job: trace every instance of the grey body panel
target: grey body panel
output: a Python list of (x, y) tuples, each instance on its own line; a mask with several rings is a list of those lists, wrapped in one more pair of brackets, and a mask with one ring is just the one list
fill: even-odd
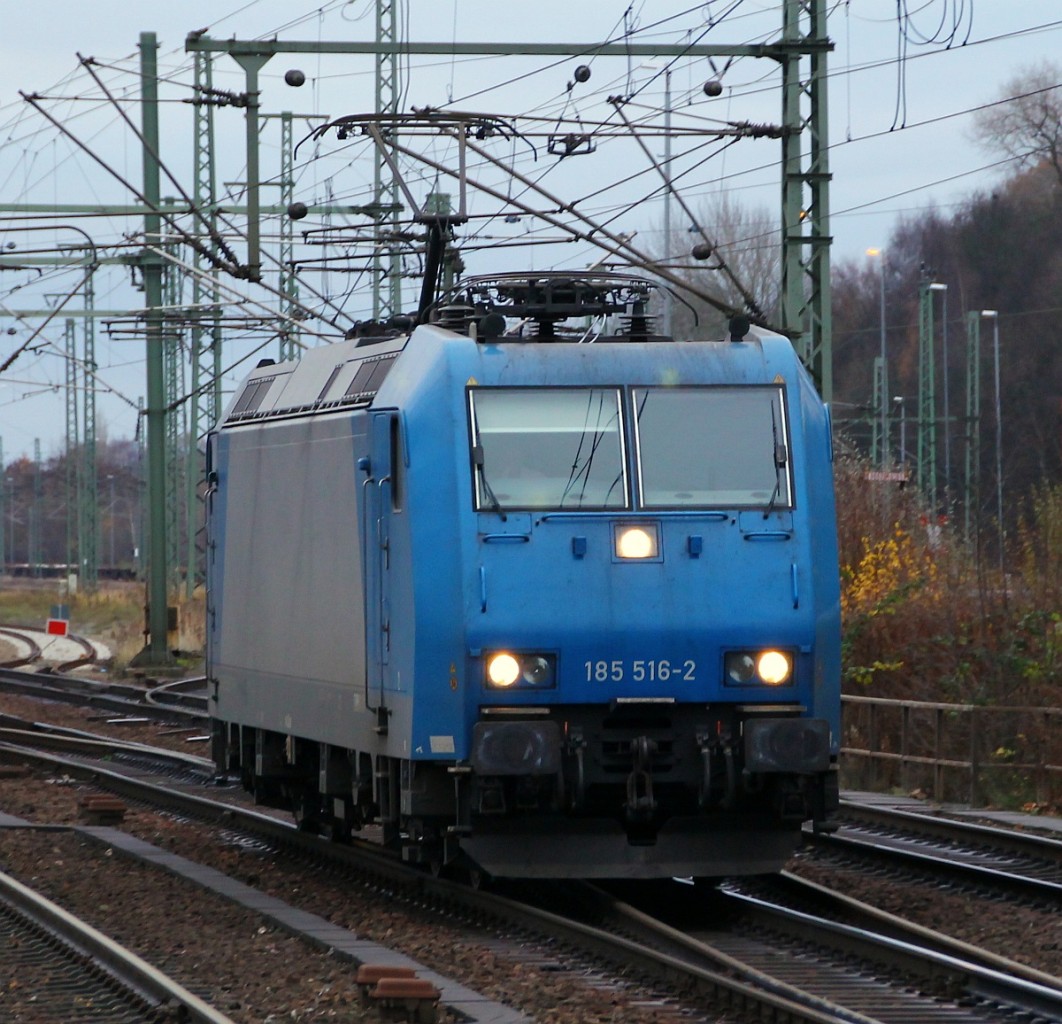
[(223, 600), (217, 610), (212, 641), (211, 674), (218, 682), (215, 714), (222, 719), (341, 744), (351, 741), (352, 718), (364, 709), (365, 673), (365, 614), (362, 592), (362, 551), (358, 521), (358, 477), (355, 452), (354, 415), (349, 411), (333, 415), (254, 423), (225, 431), (218, 469), (220, 495), (214, 506), (222, 522), (212, 522), (212, 538), (223, 540), (224, 562), (219, 568)]

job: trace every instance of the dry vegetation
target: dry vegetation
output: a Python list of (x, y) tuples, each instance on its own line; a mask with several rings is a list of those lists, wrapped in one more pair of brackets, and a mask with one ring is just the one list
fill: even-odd
[[(920, 707), (846, 705), (843, 745), (854, 750), (878, 751), (886, 760), (846, 756), (841, 784), (853, 788), (892, 789), (940, 800), (1041, 811), (1059, 810), (1062, 763), (1062, 535), (1062, 486), (1038, 488), (1021, 512), (1017, 529), (1007, 540), (1001, 572), (998, 548), (962, 537), (963, 525), (929, 520), (914, 489), (866, 480), (866, 462), (852, 457), (841, 461), (837, 479), (842, 582), (843, 652), (843, 692), (849, 695), (922, 702)], [(967, 710), (927, 707), (927, 702), (966, 706)]]
[[(70, 631), (106, 644), (113, 656), (113, 671), (120, 675), (145, 644), (145, 589), (143, 584), (124, 582), (101, 582), (95, 592), (67, 595), (59, 581), (4, 578), (0, 584), (0, 623), (42, 629), (54, 606), (61, 603), (68, 606), (70, 618)], [(169, 638), (171, 647), (179, 652), (183, 662), (192, 667), (200, 661), (204, 643), (204, 598), (198, 593), (190, 599), (173, 594), (171, 599), (178, 610), (179, 631)]]
[[(1002, 576), (996, 550), (962, 540), (962, 524), (930, 523), (914, 488), (865, 480), (868, 465), (859, 457), (845, 456), (837, 464), (837, 493), (844, 629), (844, 691), (891, 698), (1005, 705), (1052, 706), (1062, 704), (1062, 486), (1040, 488), (1023, 511), (1020, 528), (1009, 539)], [(4, 579), (0, 586), (0, 624), (44, 625), (52, 606), (63, 600), (70, 605), (71, 630), (105, 642), (115, 654), (115, 670), (123, 669), (144, 644), (144, 585), (137, 583), (102, 582), (96, 592), (64, 597), (57, 582)], [(204, 601), (200, 591), (191, 599), (173, 594), (180, 630), (170, 638), (171, 646), (193, 658), (202, 652), (204, 640)]]
[[(843, 691), (849, 695), (993, 708), (983, 742), (986, 761), (1011, 765), (1009, 781), (987, 793), (988, 801), (1011, 806), (1034, 803), (1058, 805), (1057, 784), (1045, 799), (1042, 765), (1062, 765), (1062, 740), (1057, 719), (1037, 714), (995, 712), (1001, 708), (1062, 708), (1062, 486), (1043, 486), (1025, 505), (1004, 551), (1005, 574), (1000, 572), (995, 525), (990, 522), (986, 538), (963, 539), (963, 523), (930, 522), (914, 488), (865, 479), (869, 465), (857, 456), (845, 456), (837, 462), (837, 486), (843, 617)], [(113, 652), (116, 676), (144, 645), (144, 589), (142, 584), (104, 583), (96, 593), (70, 597), (72, 631), (105, 642)], [(850, 706), (845, 713), (845, 747), (896, 750), (904, 728), (910, 742), (924, 745), (918, 753), (932, 756), (941, 726), (928, 711), (902, 725), (897, 711), (870, 728)], [(63, 599), (56, 582), (5, 580), (0, 585), (0, 622), (42, 626), (53, 604)], [(204, 601), (201, 594), (190, 600), (174, 596), (180, 629), (168, 641), (189, 673), (200, 670), (203, 645)], [(965, 762), (971, 751), (970, 725), (954, 716), (945, 725), (953, 749), (945, 755)]]
[(846, 692), (896, 698), (984, 704), (1052, 706), (1062, 703), (1062, 486), (1040, 488), (1024, 509), (1016, 536), (1009, 538), (1001, 574), (997, 551), (962, 541), (962, 523), (930, 522), (914, 489), (865, 480), (866, 463), (851, 457), (838, 464), (837, 486), (844, 632), (844, 684)]

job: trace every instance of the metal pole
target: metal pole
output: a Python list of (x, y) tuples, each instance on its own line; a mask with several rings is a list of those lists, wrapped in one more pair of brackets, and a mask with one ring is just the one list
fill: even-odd
[(944, 493), (945, 513), (950, 516), (951, 512), (951, 448), (950, 441), (951, 427), (950, 422), (949, 383), (948, 342), (947, 287), (944, 284), (942, 302), (942, 361), (943, 383), (944, 452), (945, 456)]
[[(96, 388), (86, 386), (82, 404), (83, 427), (81, 461), (81, 480), (79, 488), (79, 560), (81, 568), (79, 586), (89, 591), (94, 591), (98, 583), (99, 545), (99, 509), (96, 434)], [(97, 368), (95, 360), (95, 316), (86, 315), (83, 327), (83, 342), (84, 346), (82, 380), (87, 386), (90, 376), (94, 377)], [(95, 308), (93, 273), (89, 273), (84, 284), (84, 305), (87, 315)]]
[(881, 435), (882, 439), (881, 466), (885, 468), (889, 459), (888, 398), (889, 393), (888, 380), (886, 340), (887, 336), (886, 325), (886, 279), (885, 253), (883, 249), (881, 253), (880, 278), (880, 347), (881, 369)]
[[(162, 306), (163, 302), (163, 259), (160, 253), (145, 250), (141, 255), (146, 313), (147, 405), (146, 409), (148, 473), (147, 490), (149, 531), (148, 546), (148, 641), (144, 648), (130, 663), (135, 666), (160, 666), (172, 664), (167, 642), (168, 612), (166, 513), (166, 449)], [(140, 37), (143, 135), (143, 191), (150, 208), (158, 209), (160, 202), (159, 134), (157, 64), (157, 41), (154, 33), (142, 33)], [(145, 245), (158, 248), (161, 241), (161, 218), (158, 213), (147, 213), (144, 218)]]
[(993, 351), (995, 398), (996, 456), (997, 525), (999, 550), (998, 555), (1000, 572), (1004, 573), (1004, 539), (1002, 481), (1002, 439), (1001, 416), (999, 334), (999, 310), (980, 310), (980, 317), (993, 319)]
[(880, 406), (880, 464), (883, 469), (888, 463), (890, 447), (888, 421), (889, 395), (887, 366), (886, 327), (886, 255), (884, 249), (874, 248), (866, 250), (867, 255), (880, 257), (880, 377), (877, 395)]
[(981, 317), (980, 311), (969, 311), (967, 315), (966, 398), (965, 433), (964, 542), (969, 545), (976, 537), (977, 541), (976, 557), (980, 564), (980, 530), (974, 531), (977, 526), (974, 515), (979, 515), (981, 500), (980, 413), (981, 359), (980, 351)]
[(27, 512), (27, 524), (28, 536), (27, 543), (28, 553), (27, 560), (31, 574), (35, 579), (41, 576), (42, 551), (41, 536), (41, 514), (43, 503), (43, 491), (41, 471), (41, 447), (39, 438), (35, 438), (32, 484), (32, 500)]
[(889, 460), (889, 365), (886, 360), (885, 343), (886, 336), (885, 323), (885, 250), (881, 250), (881, 465), (885, 466)]
[(934, 321), (931, 285), (923, 278), (919, 284), (919, 369), (917, 433), (917, 485), (933, 515), (937, 515), (936, 500), (936, 424), (935, 367), (933, 355)]
[(113, 474), (108, 474), (107, 478), (109, 485), (109, 563), (112, 573), (116, 566), (115, 555), (115, 529), (114, 525), (115, 509), (114, 478)]
[(905, 466), (907, 457), (906, 440), (906, 405), (904, 399), (901, 397), (901, 461)]
[[(664, 165), (666, 178), (670, 181), (672, 152), (671, 145), (671, 71), (669, 67), (665, 72), (665, 101), (664, 114), (665, 118), (664, 155)], [(665, 189), (664, 202), (664, 259), (669, 257), (671, 245), (671, 188)], [(670, 338), (672, 332), (672, 298), (670, 290), (662, 288), (663, 302), (663, 316), (662, 333)]]
[(68, 317), (65, 322), (67, 404), (65, 477), (67, 518), (66, 545), (67, 581), (75, 571), (75, 566), (80, 560), (79, 527), (80, 523), (79, 488), (79, 463), (78, 376), (75, 321)]
[(899, 407), (900, 415), (900, 444), (899, 459), (901, 468), (905, 467), (906, 459), (906, 412), (905, 399), (901, 396), (894, 396), (892, 400), (893, 404)]
[(245, 71), (246, 121), (245, 126), (247, 173), (247, 264), (244, 269), (248, 280), (261, 281), (261, 251), (260, 196), (259, 121), (260, 95), (258, 73), (270, 58), (270, 54), (252, 53), (234, 53), (233, 57)]
[(4, 460), (2, 438), (0, 438), (0, 575), (5, 575), (7, 556), (5, 520), (6, 474), (6, 464)]
[(997, 509), (997, 519), (999, 554), (999, 565), (1001, 574), (1004, 570), (1004, 542), (1005, 536), (1003, 516), (1002, 444), (1000, 366), (999, 331), (998, 310), (993, 318), (993, 348), (995, 399)]

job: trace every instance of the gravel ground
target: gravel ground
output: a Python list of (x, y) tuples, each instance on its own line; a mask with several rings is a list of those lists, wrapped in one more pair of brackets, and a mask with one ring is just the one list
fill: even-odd
[(969, 893), (930, 886), (915, 890), (907, 883), (902, 884), (883, 876), (873, 876), (833, 864), (817, 863), (813, 852), (804, 851), (789, 864), (790, 870), (807, 879), (838, 890), (854, 898), (892, 914), (1058, 977), (1062, 977), (1062, 920), (1055, 911), (1020, 906), (1011, 901), (995, 905), (971, 898)]
[[(141, 866), (75, 835), (0, 829), (0, 868), (86, 919), (198, 993), (224, 993), (215, 1005), (239, 1023), (319, 1020), (380, 1021), (376, 1012), (362, 1010), (354, 983), (355, 970), (265, 925), (254, 915), (159, 870)], [(350, 883), (313, 875), (280, 859), (227, 843), (217, 830), (131, 807), (120, 828), (157, 846), (212, 867), (291, 904), (313, 911), (367, 939), (395, 949), (489, 997), (519, 1009), (539, 1024), (657, 1024), (715, 1022), (726, 1018), (685, 1013), (644, 988), (597, 977), (590, 965), (566, 962), (563, 952), (521, 947), (520, 939), (474, 934), (376, 892), (351, 887)], [(23, 776), (0, 779), (0, 810), (39, 823), (78, 823), (78, 802), (90, 787), (29, 768)], [(91, 721), (84, 710), (0, 695), (0, 711), (153, 744), (189, 749), (180, 736), (163, 736), (154, 725), (117, 726)], [(0, 996), (0, 1020), (32, 1021), (32, 1016), (12, 1016), (12, 993)]]
[[(144, 840), (220, 870), (292, 904), (315, 911), (365, 937), (397, 949), (484, 994), (517, 1007), (544, 1024), (623, 1021), (627, 1024), (665, 1021), (671, 1014), (641, 1003), (653, 995), (636, 989), (599, 987), (531, 961), (500, 952), (492, 936), (477, 942), (440, 925), (435, 918), (324, 878), (307, 878), (306, 871), (222, 842), (214, 830), (131, 809), (122, 827)], [(276, 1005), (276, 963), (285, 964), (284, 997), (290, 1020), (327, 1019), (338, 1006), (349, 1015), (357, 1003), (346, 971), (324, 957), (289, 947), (294, 943), (268, 930), (259, 934), (260, 924), (218, 900), (185, 892), (165, 900), (145, 900), (143, 930), (163, 933), (172, 947), (157, 952), (168, 971), (174, 963), (192, 963), (230, 972), (222, 987), (240, 1007), (220, 1007), (239, 1021), (273, 1020), (263, 1008)], [(1062, 921), (1054, 914), (1009, 903), (994, 909), (962, 893), (927, 886), (914, 892), (909, 885), (816, 861), (814, 852), (804, 852), (789, 864), (794, 872), (887, 911), (1057, 976), (1062, 976)], [(154, 725), (115, 725), (89, 719), (90, 711), (3, 695), (0, 710), (206, 756), (206, 744), (188, 744), (187, 733), (175, 733)], [(43, 838), (23, 837), (16, 842), (0, 831), (0, 867), (31, 883), (34, 870), (68, 900), (82, 895), (89, 908), (109, 885), (85, 872), (69, 877), (70, 853), (53, 855), (54, 872), (34, 850)], [(22, 780), (0, 780), (0, 809), (40, 822), (76, 822), (79, 786), (33, 774)], [(88, 861), (105, 872), (113, 862), (85, 850)], [(48, 836), (49, 844), (80, 842), (68, 836)], [(129, 913), (116, 913), (117, 923), (137, 918)], [(177, 928), (178, 912), (187, 913), (187, 924)], [(110, 932), (109, 916), (98, 926)]]

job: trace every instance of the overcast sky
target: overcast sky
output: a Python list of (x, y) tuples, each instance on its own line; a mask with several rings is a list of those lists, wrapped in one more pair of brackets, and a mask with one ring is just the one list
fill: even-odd
[[(1014, 168), (970, 141), (971, 110), (998, 97), (1006, 81), (1031, 64), (1051, 60), (1062, 42), (1062, 19), (1056, 5), (1038, 0), (924, 0), (900, 32), (895, 0), (829, 2), (829, 119), (833, 260), (866, 259), (865, 249), (885, 245), (897, 219), (935, 206), (945, 215)], [(375, 13), (369, 0), (301, 2), (297, 0), (182, 0), (168, 3), (121, 0), (35, 0), (19, 4), (5, 0), (0, 51), (0, 203), (131, 202), (115, 179), (78, 154), (19, 95), (19, 91), (52, 97), (41, 104), (80, 132), (120, 173), (139, 183), (140, 150), (130, 130), (97, 129), (81, 96), (101, 95), (78, 65), (77, 54), (97, 59), (100, 74), (120, 96), (135, 94), (138, 33), (152, 30), (160, 40), (160, 70), (175, 83), (165, 88), (164, 156), (190, 190), (191, 122), (187, 104), (190, 59), (182, 47), (188, 32), (205, 28), (216, 39), (273, 36), (297, 40), (371, 40)], [(540, 0), (532, 5), (500, 5), (494, 0), (406, 0), (401, 37), (416, 41), (596, 41), (622, 38), (626, 28), (644, 42), (739, 44), (777, 39), (782, 24), (778, 0), (731, 0), (697, 5), (676, 0)], [(576, 58), (438, 58), (413, 60), (404, 83), (404, 107), (429, 105), (508, 114), (599, 116), (607, 92), (636, 94), (634, 111), (663, 106), (664, 60), (594, 59), (592, 80), (569, 90)], [(0, 379), (0, 432), (5, 460), (29, 453), (39, 436), (45, 457), (62, 450), (64, 434), (63, 362), (54, 349), (62, 334), (59, 316), (40, 338), (52, 337), (52, 348), (22, 355)], [(276, 57), (263, 71), (263, 111), (305, 114), (297, 136), (321, 118), (372, 108), (371, 57), (324, 58)], [(748, 61), (712, 68), (704, 60), (675, 62), (670, 77), (675, 118), (768, 122), (780, 119), (777, 71)], [(691, 203), (725, 187), (742, 203), (777, 211), (777, 142), (745, 144), (711, 154), (703, 174), (689, 173)], [(100, 393), (98, 422), (113, 439), (133, 435), (136, 401), (143, 393), (143, 343), (100, 334), (97, 353), (101, 376), (116, 394)], [(32, 307), (74, 286), (77, 274), (39, 285), (11, 271), (0, 274), (0, 363), (36, 326), (4, 315), (4, 311)], [(318, 202), (333, 196), (355, 203), (365, 175), (331, 151), (319, 160), (303, 159), (297, 172), (299, 197)], [(564, 199), (592, 192), (586, 181), (613, 169), (590, 157), (550, 172), (549, 189)], [(611, 227), (649, 240), (659, 231), (661, 203), (655, 200), (618, 217)], [(572, 247), (548, 258), (536, 250), (533, 266), (585, 266), (599, 256), (588, 248)], [(218, 111), (219, 148), (242, 146), (242, 112)], [(239, 92), (244, 77), (228, 57), (217, 59), (214, 85)], [(97, 288), (96, 306), (129, 308), (135, 300)], [(725, 91), (709, 105), (699, 87), (719, 71)], [(283, 84), (284, 70), (297, 66), (307, 74), (308, 84), (296, 92)], [(468, 258), (470, 273), (490, 269), (482, 252)], [(545, 162), (524, 155), (526, 173), (541, 173)], [(265, 173), (271, 173), (271, 142), (263, 132)], [(247, 369), (242, 365), (231, 370), (231, 386)], [(663, 141), (652, 139), (653, 151), (662, 156)]]

